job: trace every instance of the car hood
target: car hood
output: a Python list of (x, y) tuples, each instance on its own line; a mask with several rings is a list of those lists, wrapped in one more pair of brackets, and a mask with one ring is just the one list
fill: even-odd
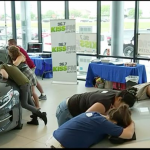
[(12, 88), (12, 86), (10, 85), (8, 80), (0, 80), (0, 97), (2, 97), (6, 95)]

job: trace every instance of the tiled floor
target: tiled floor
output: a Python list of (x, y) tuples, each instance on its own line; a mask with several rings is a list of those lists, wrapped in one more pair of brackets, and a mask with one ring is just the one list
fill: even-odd
[[(39, 77), (39, 81), (42, 85), (46, 94), (48, 99), (45, 101), (40, 101), (41, 109), (42, 107), (41, 111), (46, 111), (47, 113), (48, 118), (48, 122), (46, 126), (45, 126), (43, 121), (39, 119), (39, 125), (37, 126), (27, 125), (26, 122), (30, 120), (29, 116), (31, 113), (23, 108), (23, 126), (22, 130), (13, 130), (6, 133), (0, 135), (0, 148), (46, 148), (45, 146), (45, 142), (49, 135), (57, 128), (57, 124), (55, 116), (55, 111), (58, 104), (64, 99), (76, 93), (80, 93), (90, 91), (94, 91), (98, 89), (94, 88), (86, 88), (85, 85), (85, 81), (78, 81), (78, 85), (68, 85), (56, 84), (52, 84), (52, 79), (46, 79), (42, 80)], [(150, 129), (149, 131), (150, 123), (150, 114), (149, 110), (150, 104), (150, 100), (145, 101), (137, 102), (132, 110), (132, 117), (135, 122), (136, 128), (136, 134), (137, 140), (135, 141), (124, 143), (126, 144), (116, 145), (110, 144), (109, 141), (105, 140), (93, 146), (95, 148), (101, 147), (105, 147), (130, 148), (146, 148), (150, 147)], [(38, 90), (37, 93), (39, 94)]]

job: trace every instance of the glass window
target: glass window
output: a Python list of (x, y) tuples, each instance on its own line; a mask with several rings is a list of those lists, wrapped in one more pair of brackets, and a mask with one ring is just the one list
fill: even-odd
[(17, 32), (17, 41), (18, 45), (22, 46), (26, 51), (27, 49), (27, 43), (30, 42), (38, 42), (38, 31), (37, 14), (37, 1), (15, 1), (16, 9), (16, 24)]
[(12, 24), (11, 9), (11, 1), (0, 1), (0, 46), (4, 46), (8, 44), (7, 43), (8, 39), (12, 38)]
[[(140, 1), (139, 4), (139, 28), (138, 33), (145, 33), (150, 35), (150, 11), (149, 6), (150, 8), (150, 2), (148, 1)], [(148, 56), (141, 53), (140, 55), (145, 56), (147, 57)], [(147, 45), (149, 48), (150, 44), (146, 44), (145, 42), (145, 46)]]
[(76, 19), (76, 30), (77, 48), (77, 52), (80, 53), (89, 53), (96, 54), (96, 24), (97, 10), (96, 12), (97, 5), (97, 1), (69, 1), (69, 19)]
[[(114, 7), (114, 3), (117, 3), (113, 1), (102, 1), (101, 4), (101, 33), (104, 37), (104, 41), (102, 42), (101, 40), (101, 55), (107, 55), (107, 53), (106, 49), (110, 49), (110, 54), (120, 56), (128, 56), (132, 57), (133, 56), (134, 46), (133, 35), (134, 37), (134, 23), (135, 5), (135, 1), (126, 1), (116, 2), (119, 4), (116, 7), (116, 8), (120, 6), (121, 7), (123, 8), (123, 11), (118, 9), (118, 10), (121, 15), (119, 15), (115, 16), (114, 11), (113, 12), (115, 5)], [(117, 37), (114, 39), (112, 39), (112, 34), (113, 35), (115, 35), (113, 37)], [(120, 47), (117, 50), (116, 46), (119, 45), (118, 47)], [(119, 33), (123, 33), (121, 34), (119, 36)], [(114, 34), (118, 34), (118, 36), (117, 36)], [(120, 43), (121, 45), (117, 44)], [(123, 20), (123, 25), (122, 23)]]
[[(76, 19), (76, 49), (77, 53), (88, 54), (96, 54), (96, 39), (97, 27), (96, 29), (97, 19), (97, 1), (69, 1), (69, 19)], [(83, 56), (77, 55), (77, 70), (78, 70), (77, 74), (77, 78), (80, 79), (85, 79), (87, 74), (88, 66), (92, 59), (96, 59), (96, 57), (94, 56)]]
[(64, 5), (65, 4), (64, 1), (41, 1), (41, 5), (42, 21), (42, 35), (43, 47), (43, 51), (51, 52), (51, 42), (50, 25), (50, 19), (65, 19), (64, 8), (65, 8)]
[[(138, 32), (141, 33), (146, 33), (146, 34), (150, 35), (150, 8), (149, 10), (150, 6), (150, 2), (148, 1), (140, 1), (139, 4), (139, 28)], [(144, 64), (146, 69), (147, 76), (147, 80), (149, 83), (150, 79), (149, 75), (150, 71), (150, 61), (146, 60), (139, 60), (140, 65), (141, 64)], [(144, 54), (140, 53), (139, 55), (141, 55), (146, 58), (149, 58), (149, 55)], [(150, 47), (147, 45), (150, 45), (145, 43), (144, 45), (147, 50), (147, 48), (150, 49)], [(150, 41), (149, 39), (147, 40), (149, 42)], [(144, 40), (145, 41), (146, 43), (146, 40)]]

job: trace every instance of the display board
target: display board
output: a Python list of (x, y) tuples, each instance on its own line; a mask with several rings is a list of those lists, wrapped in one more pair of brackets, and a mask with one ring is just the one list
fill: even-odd
[(61, 19), (57, 20), (52, 20), (50, 21), (51, 35), (51, 46), (52, 56), (53, 74), (53, 79), (52, 83), (72, 84), (77, 84), (77, 74), (76, 47), (76, 35), (75, 20), (73, 19)]
[(76, 36), (76, 48), (77, 52), (83, 52), (96, 53), (96, 45), (97, 47), (96, 40), (96, 33), (77, 33)]
[(140, 33), (138, 36), (138, 54), (141, 55), (150, 55), (150, 33)]

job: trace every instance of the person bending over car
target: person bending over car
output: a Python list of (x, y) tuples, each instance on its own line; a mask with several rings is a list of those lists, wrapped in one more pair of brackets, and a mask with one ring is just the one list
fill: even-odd
[(120, 104), (125, 103), (129, 105), (129, 107), (132, 107), (137, 100), (136, 93), (137, 89), (132, 87), (131, 89), (120, 91), (118, 92), (114, 90), (102, 91), (98, 90), (93, 92), (89, 92), (78, 94), (73, 95), (72, 97), (68, 98), (60, 103), (57, 108), (56, 112), (56, 116), (58, 124), (58, 126), (60, 126), (67, 121), (72, 118), (84, 112), (93, 111), (95, 111), (101, 114), (106, 115), (109, 109), (113, 107), (117, 108)]
[(35, 88), (37, 84), (37, 79), (35, 74), (29, 67), (26, 63), (26, 59), (24, 55), (20, 52), (19, 48), (15, 46), (9, 46), (8, 49), (8, 53), (12, 61), (12, 64), (18, 67), (25, 76), (28, 76), (26, 77), (30, 80), (31, 86), (31, 91), (33, 92), (31, 92), (34, 99), (35, 106), (38, 108), (40, 108), (38, 96), (36, 93)]
[(88, 148), (95, 144), (99, 142), (107, 136), (111, 136), (118, 137), (124, 139), (132, 139), (133, 136), (135, 131), (134, 123), (131, 118), (131, 113), (128, 107), (129, 106), (125, 104), (121, 104), (118, 108), (114, 108), (110, 109), (107, 116), (104, 116), (97, 112), (85, 112), (71, 119), (63, 124), (57, 129), (53, 132), (53, 133), (46, 141), (46, 146), (49, 148)]
[(37, 117), (40, 117), (44, 122), (46, 126), (47, 122), (47, 119), (46, 112), (42, 112), (38, 109), (36, 108), (31, 96), (31, 91), (30, 82), (28, 78), (19, 70), (16, 66), (7, 64), (1, 64), (0, 67), (0, 72), (3, 78), (7, 78), (6, 79), (10, 78), (12, 80), (19, 86), (20, 90), (20, 96), (21, 106), (26, 109), (32, 112), (33, 116), (33, 119), (30, 121), (26, 123), (29, 124), (37, 125), (39, 124), (38, 121)]
[[(36, 68), (33, 62), (29, 56), (28, 55), (26, 51), (21, 47), (17, 45), (17, 41), (14, 39), (9, 39), (8, 42), (8, 46), (12, 46), (13, 45), (19, 48), (20, 52), (23, 53), (23, 54), (26, 58), (26, 62), (30, 69), (35, 73), (35, 70)], [(39, 91), (41, 94), (39, 97), (40, 100), (47, 100), (46, 94), (45, 94), (41, 85), (37, 79), (37, 86), (36, 86)]]

